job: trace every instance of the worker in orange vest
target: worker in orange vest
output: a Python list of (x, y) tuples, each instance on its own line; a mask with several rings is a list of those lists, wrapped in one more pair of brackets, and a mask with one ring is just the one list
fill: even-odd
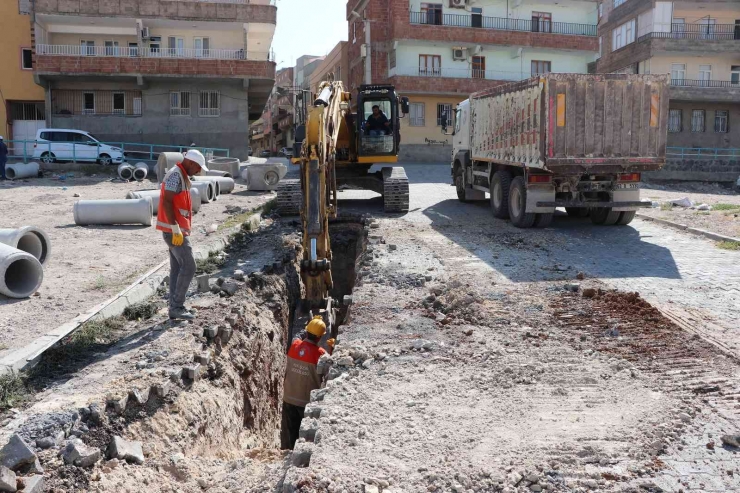
[[(297, 336), (292, 343), (288, 353), (284, 385), (281, 443), (283, 449), (292, 449), (299, 436), (300, 425), (304, 415), (305, 407), (309, 401), (311, 391), (321, 387), (321, 379), (317, 370), (317, 364), (319, 359), (326, 351), (317, 345), (326, 332), (326, 325), (321, 316), (316, 316), (307, 325), (305, 331), (305, 339)], [(334, 339), (330, 339), (326, 342), (332, 352), (334, 345)]]
[(203, 154), (199, 150), (192, 149), (187, 151), (182, 162), (178, 163), (165, 174), (161, 186), (156, 230), (162, 231), (164, 240), (168, 247), (170, 260), (169, 303), (169, 319), (192, 320), (195, 316), (184, 304), (188, 288), (195, 274), (196, 265), (189, 239), (191, 228), (192, 206), (190, 177), (202, 171), (208, 171)]

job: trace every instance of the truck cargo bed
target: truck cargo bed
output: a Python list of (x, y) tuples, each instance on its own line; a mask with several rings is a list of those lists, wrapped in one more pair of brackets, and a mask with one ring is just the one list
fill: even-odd
[(660, 169), (665, 161), (668, 97), (668, 75), (588, 74), (545, 74), (520, 82), (506, 85), (471, 95), (472, 139), (472, 160), (531, 167), (560, 174), (635, 172)]

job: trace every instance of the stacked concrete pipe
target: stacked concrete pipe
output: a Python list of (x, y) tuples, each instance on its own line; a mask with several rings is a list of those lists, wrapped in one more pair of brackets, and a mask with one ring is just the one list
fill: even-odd
[(43, 269), (41, 264), (37, 258), (31, 254), (0, 242), (0, 293), (11, 298), (25, 298), (30, 296), (38, 290), (43, 280)]
[(133, 178), (138, 181), (143, 181), (147, 177), (149, 170), (148, 164), (141, 162), (134, 164)]
[(195, 181), (191, 183), (193, 188), (197, 189), (200, 195), (202, 203), (208, 203), (212, 201), (216, 198), (215, 188), (215, 184), (213, 182), (205, 181)]
[(37, 177), (39, 172), (39, 164), (35, 162), (28, 163), (14, 163), (6, 165), (6, 177), (11, 180), (28, 178)]
[(240, 162), (238, 158), (224, 157), (219, 158), (210, 159), (207, 163), (209, 170), (219, 171), (223, 171), (229, 173), (233, 177), (239, 175), (239, 170)]
[(229, 177), (207, 176), (195, 176), (191, 179), (194, 181), (210, 181), (218, 184), (219, 189), (217, 195), (219, 195), (222, 193), (231, 193), (235, 186), (235, 180)]
[(223, 171), (219, 170), (210, 170), (209, 168), (209, 172), (208, 170), (205, 175), (198, 175), (201, 176), (222, 177), (233, 178), (233, 177), (230, 172)]
[[(127, 193), (126, 198), (127, 200), (134, 199), (139, 199), (147, 197), (151, 198), (152, 208), (152, 214), (157, 216), (161, 191), (157, 189), (153, 190), (131, 191)], [(201, 205), (201, 198), (199, 190), (196, 188), (191, 188), (191, 197), (193, 213), (197, 213), (200, 209)]]
[(47, 262), (51, 254), (51, 243), (45, 232), (39, 228), (31, 226), (26, 226), (16, 229), (0, 229), (0, 243), (4, 244), (32, 255), (43, 265)]
[(159, 154), (159, 155), (156, 167), (157, 175), (158, 182), (162, 182), (167, 171), (173, 167), (178, 163), (182, 162), (184, 158), (182, 153), (178, 152), (164, 152)]
[(121, 200), (83, 200), (75, 202), (73, 209), (75, 224), (80, 225), (88, 225), (92, 224), (103, 225), (141, 224), (147, 226), (152, 225), (152, 201), (150, 196), (137, 199)]
[(133, 177), (134, 171), (134, 167), (127, 163), (123, 163), (117, 167), (117, 171), (119, 178), (123, 180), (130, 181)]

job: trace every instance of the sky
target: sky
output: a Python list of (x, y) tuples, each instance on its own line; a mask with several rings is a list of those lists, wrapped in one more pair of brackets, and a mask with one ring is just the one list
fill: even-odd
[(327, 55), (339, 41), (346, 41), (348, 34), (346, 15), (346, 0), (277, 0), (277, 24), (273, 44), (278, 69), (295, 65), (295, 60), (303, 55)]

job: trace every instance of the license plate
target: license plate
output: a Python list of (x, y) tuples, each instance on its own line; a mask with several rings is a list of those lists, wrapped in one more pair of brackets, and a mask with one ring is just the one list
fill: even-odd
[(638, 189), (640, 188), (639, 183), (619, 183), (615, 185), (615, 189)]

